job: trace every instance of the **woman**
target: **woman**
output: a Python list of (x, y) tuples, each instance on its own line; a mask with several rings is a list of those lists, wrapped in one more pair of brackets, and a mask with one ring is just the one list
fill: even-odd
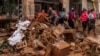
[(81, 22), (82, 20), (82, 24), (83, 32), (86, 30), (88, 19), (88, 12), (85, 8), (82, 12), (81, 16), (80, 17)]
[(68, 21), (69, 25), (71, 28), (75, 28), (74, 24), (75, 16), (75, 10), (71, 10), (69, 13), (69, 17)]
[(89, 18), (88, 25), (88, 34), (92, 29), (95, 30), (95, 25), (96, 13), (94, 13), (94, 9), (93, 9), (91, 10), (90, 11), (88, 17)]

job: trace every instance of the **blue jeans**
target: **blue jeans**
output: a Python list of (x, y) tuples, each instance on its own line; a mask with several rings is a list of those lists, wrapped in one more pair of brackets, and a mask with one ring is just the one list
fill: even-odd
[(58, 19), (59, 18), (53, 18), (53, 19), (52, 23), (53, 21), (53, 25), (57, 25)]

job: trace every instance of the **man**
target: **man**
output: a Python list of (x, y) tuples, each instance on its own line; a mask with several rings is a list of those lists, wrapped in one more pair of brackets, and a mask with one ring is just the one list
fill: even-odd
[(42, 23), (46, 22), (47, 21), (49, 20), (47, 18), (48, 14), (44, 11), (46, 10), (42, 10), (38, 13), (37, 18), (36, 20)]
[(55, 11), (51, 8), (53, 7), (49, 7), (48, 14), (48, 15), (50, 19), (50, 23), (53, 24), (54, 24), (55, 16)]
[(68, 22), (70, 27), (73, 29), (75, 28), (74, 24), (75, 16), (75, 9), (74, 11), (73, 7), (69, 13), (69, 17)]
[(95, 26), (96, 14), (94, 11), (94, 9), (91, 9), (88, 16), (89, 19), (88, 24), (88, 32), (89, 34), (92, 29), (93, 29), (94, 32), (95, 30)]

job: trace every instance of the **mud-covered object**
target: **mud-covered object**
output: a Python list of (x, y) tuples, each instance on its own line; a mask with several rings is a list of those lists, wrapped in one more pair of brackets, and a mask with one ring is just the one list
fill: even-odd
[(70, 44), (64, 41), (60, 41), (54, 44), (53, 45), (53, 52), (52, 50), (53, 56), (65, 56), (69, 54), (70, 50)]
[(9, 44), (12, 46), (16, 45), (18, 42), (22, 42), (21, 41), (25, 36), (23, 30), (27, 30), (27, 29), (31, 22), (27, 20), (25, 21), (20, 21), (18, 22), (20, 23), (16, 24), (17, 30), (15, 30), (15, 31), (11, 37), (9, 38), (8, 39)]
[(100, 35), (100, 26), (98, 24), (95, 28), (95, 33), (96, 35)]
[(77, 32), (79, 33), (76, 33), (76, 36), (75, 41), (78, 42), (82, 41), (85, 37), (84, 36), (81, 32)]
[(22, 41), (21, 40), (24, 38), (25, 35), (24, 35), (22, 30), (18, 29), (18, 31), (17, 29), (9, 39), (8, 37), (8, 41), (11, 46), (17, 45), (15, 44)]
[(26, 21), (19, 21), (18, 25), (17, 23), (16, 25), (17, 29), (19, 29), (26, 30), (31, 23), (29, 20), (24, 20)]
[(36, 39), (32, 42), (34, 42), (34, 48), (42, 47), (40, 48), (44, 49), (47, 47), (42, 43), (42, 42), (37, 39)]

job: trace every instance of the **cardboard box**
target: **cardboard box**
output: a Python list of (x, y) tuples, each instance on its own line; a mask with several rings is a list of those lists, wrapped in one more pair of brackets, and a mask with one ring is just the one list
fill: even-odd
[(69, 54), (70, 48), (69, 49), (70, 45), (69, 44), (63, 41), (61, 41), (59, 42), (54, 44), (53, 47), (53, 56), (65, 56)]

